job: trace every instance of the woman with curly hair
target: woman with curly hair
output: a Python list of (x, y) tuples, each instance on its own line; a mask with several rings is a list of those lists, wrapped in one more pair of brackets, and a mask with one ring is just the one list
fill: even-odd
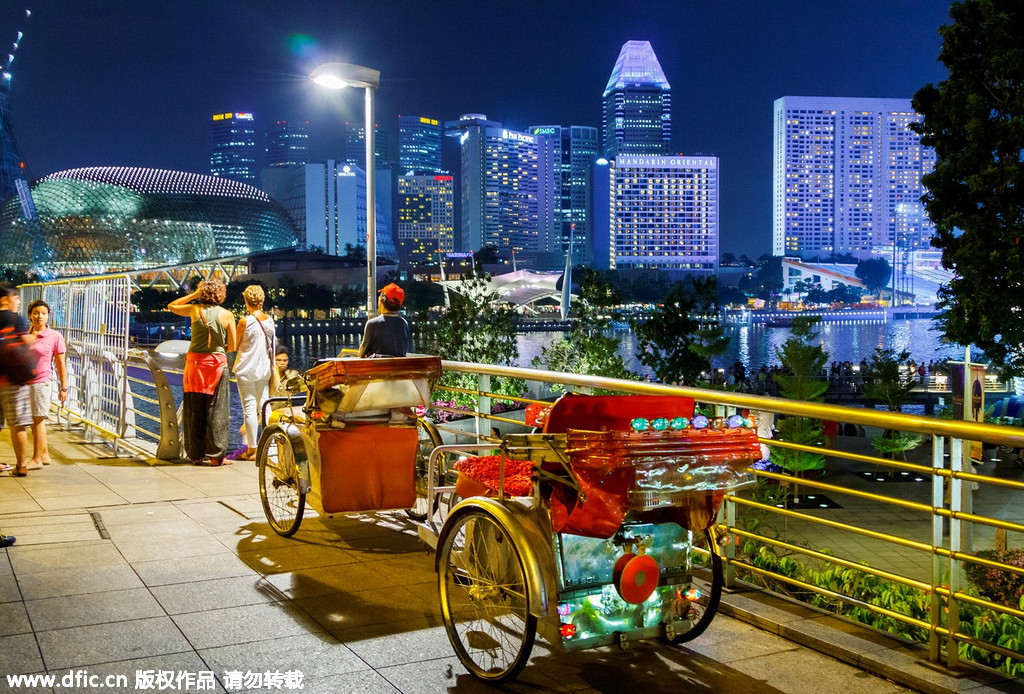
[(229, 376), (227, 372), (227, 353), (235, 351), (237, 345), (235, 321), (232, 313), (220, 306), (226, 296), (226, 285), (218, 279), (209, 279), (201, 282), (194, 292), (170, 302), (167, 307), (171, 312), (191, 319), (191, 340), (186, 359), (183, 381), (183, 436), (186, 457), (194, 464), (216, 466), (223, 464), (228, 444), (229, 414)]
[(233, 367), (244, 416), (243, 435), (247, 451), (237, 456), (241, 459), (255, 460), (259, 429), (259, 411), (262, 403), (267, 399), (276, 343), (274, 319), (262, 310), (265, 297), (262, 287), (254, 284), (246, 287), (242, 293), (247, 315), (239, 321), (237, 330), (239, 338), (237, 355)]

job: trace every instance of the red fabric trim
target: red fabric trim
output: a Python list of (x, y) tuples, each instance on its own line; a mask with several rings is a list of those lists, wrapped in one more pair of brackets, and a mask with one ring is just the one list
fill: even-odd
[(214, 394), (227, 364), (227, 356), (223, 354), (202, 354), (188, 352), (185, 357), (185, 367), (183, 375), (183, 386), (184, 392), (199, 393), (210, 395)]

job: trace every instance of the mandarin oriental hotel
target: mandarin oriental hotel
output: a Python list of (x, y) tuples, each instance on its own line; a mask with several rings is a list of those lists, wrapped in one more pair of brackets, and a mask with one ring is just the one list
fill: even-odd
[(614, 160), (611, 191), (612, 268), (622, 269), (641, 268), (655, 268), (693, 272), (716, 272), (718, 265), (719, 201), (718, 157), (705, 156), (667, 156), (621, 155)]

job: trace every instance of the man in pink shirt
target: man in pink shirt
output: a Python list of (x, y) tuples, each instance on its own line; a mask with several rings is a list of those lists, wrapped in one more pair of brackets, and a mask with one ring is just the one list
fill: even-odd
[(30, 332), (36, 338), (31, 348), (37, 356), (36, 377), (28, 383), (32, 414), (31, 430), (33, 439), (33, 455), (26, 469), (39, 469), (51, 463), (48, 449), (46, 423), (52, 399), (52, 387), (54, 364), (59, 382), (58, 399), (62, 405), (67, 399), (66, 343), (62, 335), (47, 325), (51, 314), (49, 305), (44, 300), (35, 300), (29, 306)]

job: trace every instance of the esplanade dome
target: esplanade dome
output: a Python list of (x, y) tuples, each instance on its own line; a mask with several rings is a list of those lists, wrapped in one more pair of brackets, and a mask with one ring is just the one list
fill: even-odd
[(259, 189), (227, 179), (177, 171), (132, 167), (88, 167), (55, 172), (30, 184), (31, 201), (16, 195), (5, 201), (0, 212), (0, 265), (36, 270), (45, 275), (67, 276), (166, 266), (296, 246), (298, 235), (284, 208)]

